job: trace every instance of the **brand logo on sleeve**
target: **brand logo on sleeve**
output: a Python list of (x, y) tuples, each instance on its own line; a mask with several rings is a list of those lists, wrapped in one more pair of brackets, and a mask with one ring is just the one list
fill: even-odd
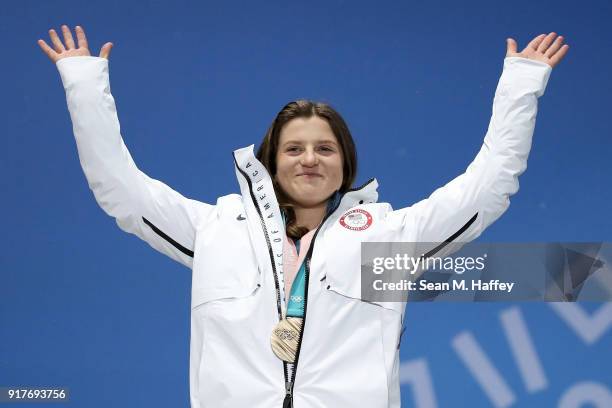
[(372, 215), (368, 211), (361, 209), (353, 209), (344, 214), (340, 219), (339, 222), (342, 226), (350, 230), (357, 231), (361, 231), (366, 229), (370, 227), (372, 223)]

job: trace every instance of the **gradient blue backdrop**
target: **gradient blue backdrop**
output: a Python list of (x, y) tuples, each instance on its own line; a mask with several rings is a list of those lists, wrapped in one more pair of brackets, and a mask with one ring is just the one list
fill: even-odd
[[(607, 1), (550, 1), (377, 2), (367, 1), (284, 2), (112, 1), (31, 1), (2, 3), (0, 22), (3, 45), (2, 143), (0, 169), (2, 225), (0, 269), (0, 386), (68, 386), (72, 393), (72, 407), (188, 407), (188, 372), (190, 272), (124, 232), (95, 203), (79, 164), (63, 90), (56, 68), (35, 44), (52, 27), (83, 25), (95, 56), (106, 40), (115, 44), (110, 57), (111, 82), (125, 141), (140, 169), (186, 195), (207, 202), (238, 190), (231, 155), (233, 149), (259, 142), (276, 113), (290, 99), (310, 98), (331, 103), (344, 115), (357, 142), (360, 161), (359, 183), (377, 176), (381, 198), (397, 208), (411, 204), (462, 172), (477, 152), (488, 125), (494, 91), (501, 71), (508, 35), (516, 39), (521, 49), (537, 34), (553, 31), (563, 34), (572, 48), (562, 64), (554, 69), (540, 105), (530, 164), (507, 213), (481, 236), (483, 241), (612, 241), (611, 188), (610, 66), (612, 5)], [(408, 306), (401, 352), (404, 379), (412, 361), (425, 363), (437, 407), (487, 407), (491, 402), (457, 355), (451, 343), (457, 334), (472, 332), (514, 393), (516, 407), (556, 407), (566, 391), (584, 381), (594, 381), (612, 391), (612, 310), (600, 304), (577, 305), (589, 315), (598, 315), (605, 329), (589, 344), (547, 304), (418, 304)], [(522, 313), (549, 382), (545, 389), (532, 393), (525, 388), (500, 325), (499, 314), (514, 306)], [(402, 388), (403, 407), (418, 406), (415, 382), (407, 379)]]

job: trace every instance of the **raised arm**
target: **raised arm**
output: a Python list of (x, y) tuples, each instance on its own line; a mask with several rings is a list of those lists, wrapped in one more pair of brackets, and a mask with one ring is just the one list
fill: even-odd
[(535, 37), (524, 50), (518, 53), (514, 39), (507, 39), (507, 51), (502, 74), (497, 87), (493, 103), (492, 115), (483, 145), (476, 157), (464, 173), (432, 193), (430, 197), (409, 207), (392, 212), (389, 220), (402, 229), (401, 234), (406, 241), (440, 243), (441, 245), (424, 246), (429, 256), (446, 254), (459, 247), (446, 244), (453, 241), (468, 242), (477, 237), (509, 207), (509, 199), (519, 188), (518, 177), (526, 168), (536, 119), (538, 98), (543, 95), (551, 70), (563, 57), (568, 49), (567, 45), (562, 46), (563, 38), (559, 36), (553, 43), (556, 33)]
[(122, 230), (136, 235), (147, 242), (154, 248), (187, 266), (192, 267), (196, 228), (199, 221), (213, 214), (216, 207), (186, 198), (163, 183), (149, 177), (137, 168), (122, 138), (114, 100), (110, 90), (108, 67), (108, 57), (113, 44), (107, 42), (102, 48), (99, 57), (91, 56), (83, 29), (77, 26), (78, 49), (75, 45), (70, 30), (63, 25), (64, 46), (53, 29), (49, 31), (54, 50), (42, 40), (37, 41), (41, 48), (57, 66), (65, 89), (68, 107), (72, 121), (80, 162), (91, 189), (98, 203), (107, 214), (115, 218), (118, 225)]

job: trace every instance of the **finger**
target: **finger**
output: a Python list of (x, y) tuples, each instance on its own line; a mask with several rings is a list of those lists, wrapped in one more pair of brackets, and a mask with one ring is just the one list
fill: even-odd
[(76, 25), (75, 30), (77, 37), (78, 44), (78, 48), (83, 48), (88, 49), (88, 44), (86, 36), (84, 31), (82, 27), (81, 26), (77, 26)]
[(523, 51), (528, 50), (526, 49), (530, 48), (534, 50), (537, 50), (537, 48), (540, 43), (545, 37), (546, 36), (545, 34), (541, 34), (533, 39), (532, 40), (525, 48)]
[(506, 55), (516, 54), (517, 52), (517, 44), (515, 40), (511, 38), (509, 38), (505, 41), (507, 41), (507, 53)]
[(66, 50), (65, 49), (54, 29), (50, 29), (49, 32), (50, 37), (52, 42), (54, 46), (55, 51), (58, 53), (64, 52)]
[(57, 54), (44, 40), (40, 39), (37, 42), (40, 47), (53, 62), (55, 62), (57, 57)]
[(570, 46), (566, 44), (561, 47), (559, 51), (554, 54), (550, 59), (551, 64), (553, 67), (557, 65), (564, 57), (568, 51)]
[(551, 46), (546, 50), (545, 55), (549, 58), (553, 56), (561, 47), (564, 39), (563, 36), (558, 36)]
[(109, 59), (110, 52), (113, 46), (113, 43), (109, 42), (105, 44), (104, 45), (101, 49), (100, 54), (99, 56), (103, 58)]
[(552, 32), (551, 32), (542, 40), (537, 49), (539, 52), (544, 53), (549, 47), (557, 35), (556, 33)]
[(61, 27), (64, 39), (67, 49), (75, 49), (75, 46), (71, 31), (70, 30), (67, 25), (62, 25), (62, 27)]

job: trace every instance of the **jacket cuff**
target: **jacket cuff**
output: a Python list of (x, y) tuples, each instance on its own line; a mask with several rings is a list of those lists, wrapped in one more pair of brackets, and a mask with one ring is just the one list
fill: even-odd
[(552, 71), (552, 67), (546, 63), (536, 60), (519, 57), (506, 57), (504, 60), (504, 65), (501, 83), (499, 84), (514, 87), (520, 87), (521, 91), (531, 93), (535, 93), (536, 97), (541, 97), (544, 93), (549, 78)]
[(106, 58), (90, 56), (80, 56), (74, 57), (62, 58), (55, 63), (59, 71), (64, 88), (67, 90), (78, 83), (85, 82), (98, 81), (101, 79), (108, 81), (108, 61)]

